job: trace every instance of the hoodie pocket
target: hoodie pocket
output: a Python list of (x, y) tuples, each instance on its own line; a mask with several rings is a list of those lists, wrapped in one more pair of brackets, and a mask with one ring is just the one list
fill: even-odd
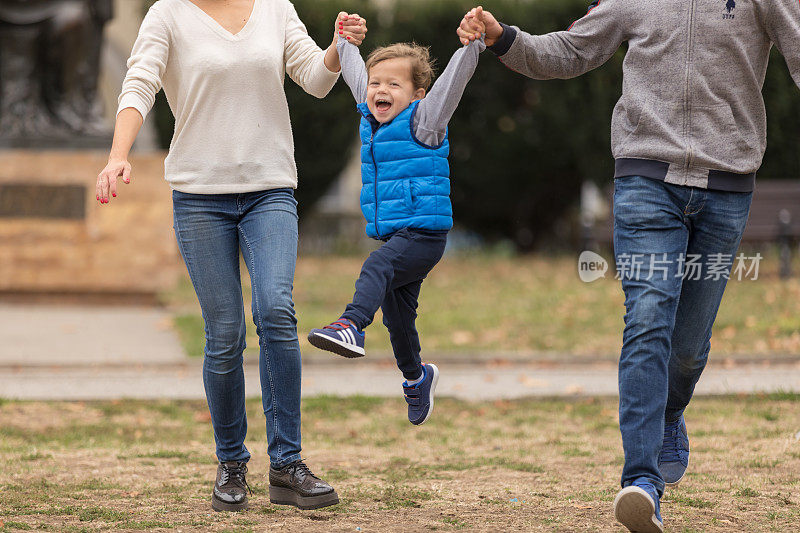
[(726, 103), (717, 105), (694, 108), (692, 112), (692, 143), (694, 147), (694, 165), (709, 168), (715, 168), (743, 173), (752, 170), (758, 163), (760, 144), (753, 128), (745, 124), (741, 127), (737, 126), (731, 107)]
[(624, 149), (630, 140), (640, 128), (642, 113), (642, 104), (624, 93), (613, 110), (613, 122), (615, 126), (612, 136), (612, 143), (622, 149)]
[(682, 104), (669, 101), (657, 101), (645, 98), (636, 100), (629, 98), (620, 102), (615, 110), (612, 134), (612, 145), (615, 158), (631, 157), (664, 161), (684, 161), (686, 140), (684, 134), (685, 114)]

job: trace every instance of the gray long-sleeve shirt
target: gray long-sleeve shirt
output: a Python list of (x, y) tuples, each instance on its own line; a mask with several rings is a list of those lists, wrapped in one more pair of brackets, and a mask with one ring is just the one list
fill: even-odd
[(626, 40), (630, 46), (623, 64), (623, 94), (615, 108), (612, 123), (612, 150), (617, 163), (616, 176), (637, 174), (681, 185), (735, 191), (751, 191), (766, 148), (766, 114), (761, 92), (773, 43), (784, 56), (794, 80), (800, 85), (800, 3), (796, 0), (670, 0), (601, 0), (568, 30), (538, 36), (507, 26), (500, 40), (490, 47), (508, 67), (534, 79), (572, 78), (604, 64)]
[[(482, 39), (457, 49), (447, 66), (418, 106), (414, 119), (415, 134), (418, 140), (430, 146), (438, 146), (445, 138), (448, 124), (460, 101), (464, 91), (476, 68), (480, 53), (486, 48)], [(342, 76), (349, 87), (357, 103), (366, 103), (368, 78), (364, 62), (357, 47), (340, 36), (337, 45), (342, 71)]]

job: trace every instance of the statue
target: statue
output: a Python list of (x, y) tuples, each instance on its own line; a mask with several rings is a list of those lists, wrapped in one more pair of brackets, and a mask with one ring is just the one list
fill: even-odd
[(110, 141), (110, 132), (103, 122), (98, 96), (98, 79), (104, 26), (113, 15), (113, 0), (0, 0), (0, 147), (37, 148), (72, 147), (106, 147)]

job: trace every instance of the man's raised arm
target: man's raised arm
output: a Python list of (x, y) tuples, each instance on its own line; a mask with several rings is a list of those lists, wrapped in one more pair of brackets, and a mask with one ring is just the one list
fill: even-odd
[(489, 49), (495, 53), (506, 66), (533, 79), (564, 79), (576, 77), (600, 66), (610, 59), (622, 43), (630, 38), (627, 28), (632, 27), (630, 16), (635, 16), (627, 0), (598, 0), (591, 5), (586, 15), (574, 23), (568, 30), (541, 35), (532, 35), (517, 28), (498, 22), (490, 12), (477, 8), (466, 14), (457, 32), (462, 42), (475, 39), (478, 25), (473, 19), (481, 18), (486, 28), (486, 42)]

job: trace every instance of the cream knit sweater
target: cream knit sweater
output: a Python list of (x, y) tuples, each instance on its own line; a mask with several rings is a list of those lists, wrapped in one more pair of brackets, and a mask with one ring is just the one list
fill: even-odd
[(256, 0), (249, 20), (240, 32), (233, 35), (189, 0), (160, 0), (151, 7), (142, 24), (128, 64), (128, 70), (119, 99), (118, 111), (133, 107), (146, 118), (159, 89), (163, 87), (176, 122), (174, 135), (165, 164), (165, 177), (173, 189), (183, 192), (201, 194), (239, 193), (286, 187), (297, 188), (297, 176), (289, 112), (283, 86), (286, 73), (307, 92), (319, 98), (325, 97), (340, 75), (330, 72), (323, 63), (324, 53), (308, 35), (293, 6), (288, 0)]

